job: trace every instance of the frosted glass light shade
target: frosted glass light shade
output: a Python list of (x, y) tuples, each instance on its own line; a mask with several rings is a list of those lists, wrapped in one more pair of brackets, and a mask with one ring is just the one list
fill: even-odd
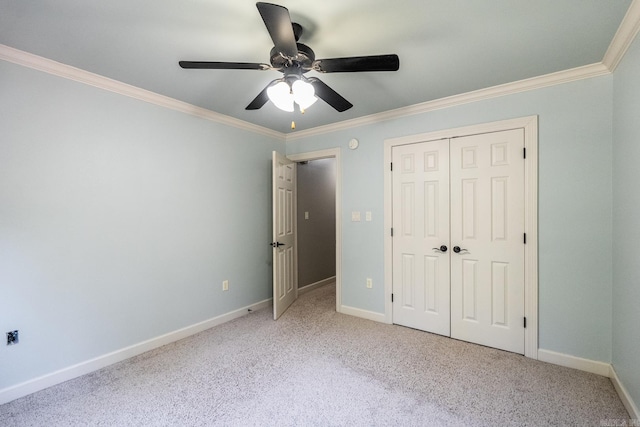
[(313, 86), (309, 83), (305, 81), (301, 80), (296, 80), (292, 86), (293, 100), (299, 105), (302, 110), (306, 109), (312, 105), (317, 101), (317, 97), (315, 97), (315, 90)]
[(287, 83), (283, 81), (267, 88), (267, 94), (270, 100), (280, 109), (284, 111), (290, 112), (294, 112), (294, 98), (291, 93), (291, 89)]

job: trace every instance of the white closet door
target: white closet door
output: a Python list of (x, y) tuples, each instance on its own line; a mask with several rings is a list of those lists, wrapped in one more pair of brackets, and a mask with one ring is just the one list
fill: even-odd
[(523, 155), (524, 136), (521, 129), (450, 139), (451, 215), (451, 337), (518, 353), (524, 353), (524, 163)]
[(392, 147), (393, 234), (393, 323), (449, 336), (450, 332), (450, 282), (449, 213), (449, 144), (448, 139), (430, 142)]

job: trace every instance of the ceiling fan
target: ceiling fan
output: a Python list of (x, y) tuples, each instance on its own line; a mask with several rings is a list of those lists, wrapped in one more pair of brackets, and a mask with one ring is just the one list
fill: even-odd
[(179, 65), (185, 69), (222, 69), (245, 70), (276, 70), (283, 73), (283, 77), (270, 82), (246, 108), (246, 110), (258, 110), (270, 100), (279, 108), (286, 111), (294, 111), (294, 102), (302, 112), (319, 98), (323, 100), (340, 113), (354, 106), (318, 78), (304, 76), (311, 70), (323, 73), (385, 71), (397, 71), (399, 67), (399, 57), (394, 54), (324, 59), (316, 59), (312, 49), (298, 41), (303, 31), (302, 25), (292, 22), (287, 8), (274, 4), (257, 2), (257, 8), (274, 43), (270, 53), (270, 65), (262, 63), (228, 62), (179, 61)]

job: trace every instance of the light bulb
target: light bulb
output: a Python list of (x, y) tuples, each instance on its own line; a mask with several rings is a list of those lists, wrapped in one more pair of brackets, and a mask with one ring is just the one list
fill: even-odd
[(313, 86), (309, 83), (305, 81), (301, 80), (296, 80), (292, 85), (293, 98), (298, 105), (299, 105), (301, 110), (305, 110), (318, 100), (315, 96), (315, 90)]
[(281, 80), (280, 82), (274, 85), (267, 88), (267, 94), (269, 98), (274, 104), (275, 106), (284, 111), (290, 112), (294, 112), (294, 98), (291, 93), (291, 89), (287, 83)]

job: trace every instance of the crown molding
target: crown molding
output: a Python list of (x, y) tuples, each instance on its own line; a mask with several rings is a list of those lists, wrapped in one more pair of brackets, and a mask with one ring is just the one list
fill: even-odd
[(603, 58), (603, 64), (613, 73), (640, 30), (640, 0), (633, 0), (622, 21)]
[(286, 134), (257, 125), (184, 102), (93, 73), (4, 45), (0, 44), (0, 59), (43, 72), (132, 98), (191, 115), (221, 124), (281, 140), (285, 139)]
[(286, 134), (212, 111), (83, 70), (0, 44), (0, 59), (133, 98), (212, 121), (288, 142), (310, 137), (372, 124), (489, 99), (600, 76), (612, 73), (640, 29), (640, 0), (633, 0), (602, 62), (500, 85), (374, 114)]
[(599, 76), (610, 74), (609, 70), (603, 63), (596, 63), (571, 69), (500, 85), (426, 102), (421, 103), (384, 112), (305, 130), (286, 135), (287, 142), (313, 136), (377, 123), (385, 121), (452, 107), (517, 93)]

